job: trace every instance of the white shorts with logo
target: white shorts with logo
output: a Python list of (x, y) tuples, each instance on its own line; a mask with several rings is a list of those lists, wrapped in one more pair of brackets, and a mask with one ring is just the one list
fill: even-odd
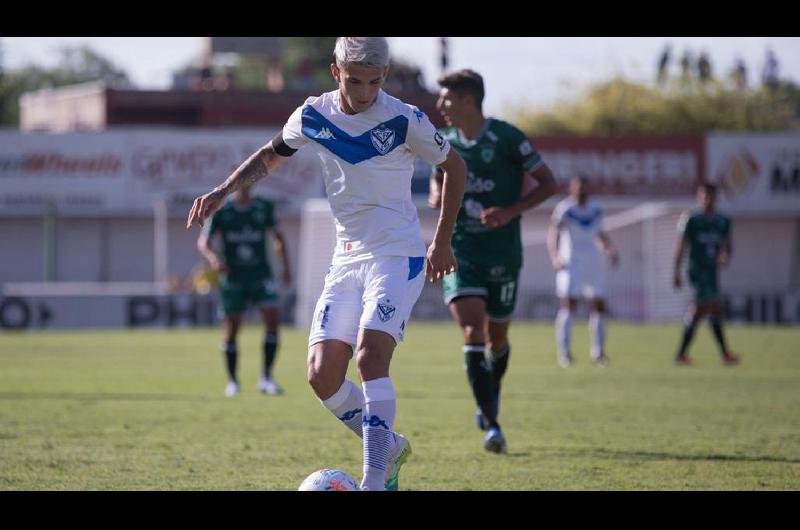
[(583, 297), (591, 299), (604, 299), (606, 295), (606, 280), (604, 263), (599, 260), (579, 264), (574, 262), (570, 264), (565, 268), (556, 272), (556, 293), (559, 298), (578, 298)]
[(328, 339), (335, 339), (348, 343), (355, 350), (359, 328), (383, 331), (391, 335), (397, 343), (401, 342), (414, 304), (421, 293), (425, 279), (425, 257), (406, 257), (386, 256), (342, 265), (333, 265), (326, 276), (323, 290), (316, 305), (310, 331), (309, 346)]

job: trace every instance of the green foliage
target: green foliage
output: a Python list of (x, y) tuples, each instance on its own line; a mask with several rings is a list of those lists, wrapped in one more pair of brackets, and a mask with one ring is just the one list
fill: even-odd
[(591, 87), (575, 99), (557, 103), (552, 109), (536, 110), (525, 108), (512, 109), (508, 114), (516, 116), (515, 123), (528, 133), (534, 135), (574, 135), (699, 134), (714, 130), (737, 131), (761, 131), (795, 129), (800, 125), (800, 87), (786, 81), (774, 89), (763, 87), (756, 91), (739, 91), (717, 81), (702, 84), (695, 80), (673, 80), (665, 87), (656, 87), (617, 78)]
[[(744, 358), (740, 367), (722, 366), (710, 333), (702, 329), (690, 352), (696, 363), (693, 367), (674, 367), (671, 361), (680, 333), (680, 326), (610, 323), (608, 345), (612, 365), (602, 369), (590, 363), (587, 326), (574, 326), (575, 366), (565, 371), (557, 366), (552, 325), (517, 322), (511, 327), (512, 358), (503, 385), (500, 419), (510, 448), (507, 455), (491, 455), (481, 448), (482, 434), (474, 424), (475, 405), (464, 373), (460, 331), (455, 323), (413, 323), (392, 361), (392, 378), (398, 397), (396, 429), (410, 438), (414, 452), (401, 473), (400, 488), (406, 490), (797, 490), (800, 486), (800, 392), (800, 358), (797, 354), (800, 329), (788, 327), (729, 326), (728, 340)], [(316, 400), (306, 380), (307, 329), (284, 328), (274, 374), (286, 391), (282, 396), (263, 396), (256, 391), (263, 334), (261, 327), (247, 326), (239, 339), (242, 395), (234, 399), (224, 398), (225, 374), (219, 350), (220, 329), (90, 332), (0, 333), (0, 490), (293, 490), (313, 470), (334, 466), (361, 478), (361, 442)], [(358, 382), (352, 361), (348, 377)]]
[(58, 51), (59, 59), (55, 67), (47, 68), (36, 65), (28, 65), (18, 70), (6, 71), (0, 77), (0, 125), (17, 126), (19, 119), (19, 97), (25, 92), (98, 80), (104, 81), (110, 86), (125, 86), (130, 84), (127, 74), (109, 60), (100, 55), (85, 45), (64, 46)]

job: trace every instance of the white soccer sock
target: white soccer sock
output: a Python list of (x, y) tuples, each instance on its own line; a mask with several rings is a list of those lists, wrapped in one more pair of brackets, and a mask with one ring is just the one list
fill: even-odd
[(362, 415), (364, 408), (364, 394), (359, 386), (351, 381), (346, 379), (338, 391), (332, 396), (326, 400), (322, 401), (323, 405), (358, 436), (363, 439), (362, 428)]
[(570, 355), (571, 318), (571, 311), (567, 309), (562, 308), (558, 311), (555, 324), (556, 330), (556, 334), (558, 355), (561, 357), (566, 357)]
[(592, 339), (591, 357), (596, 360), (603, 356), (604, 352), (605, 332), (605, 319), (602, 313), (595, 311), (590, 314), (589, 321), (589, 326)]
[(360, 488), (374, 491), (380, 491), (385, 489), (387, 459), (394, 440), (392, 429), (396, 411), (396, 397), (390, 377), (385, 377), (363, 382), (364, 396), (365, 403), (363, 425), (363, 451), (364, 457), (363, 468), (364, 476)]

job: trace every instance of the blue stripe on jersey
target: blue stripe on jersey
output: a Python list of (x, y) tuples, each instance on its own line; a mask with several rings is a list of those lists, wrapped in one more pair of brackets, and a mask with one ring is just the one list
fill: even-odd
[(376, 156), (386, 155), (397, 147), (405, 143), (408, 129), (408, 120), (405, 116), (399, 115), (369, 130), (358, 136), (354, 137), (337, 127), (309, 104), (302, 110), (302, 133), (307, 137), (317, 142), (339, 157), (351, 164), (356, 164), (370, 159)]
[(575, 221), (576, 221), (585, 228), (589, 227), (597, 220), (598, 220), (601, 214), (601, 210), (597, 209), (591, 212), (588, 217), (582, 217), (578, 215), (571, 209), (566, 212), (566, 216)]
[(422, 270), (424, 263), (424, 257), (409, 257), (409, 269), (408, 280), (414, 279)]

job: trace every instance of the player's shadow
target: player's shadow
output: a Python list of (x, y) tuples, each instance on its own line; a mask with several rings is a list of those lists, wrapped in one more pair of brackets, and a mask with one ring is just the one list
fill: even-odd
[(67, 400), (90, 401), (200, 401), (208, 399), (207, 397), (202, 395), (182, 394), (163, 394), (141, 393), (100, 393), (68, 392), (0, 392), (0, 400)]
[(601, 458), (605, 458), (625, 460), (669, 460), (692, 461), (724, 461), (747, 462), (765, 462), (788, 463), (794, 464), (800, 463), (800, 459), (769, 456), (730, 455), (714, 454), (692, 454), (660, 452), (612, 450), (606, 449), (579, 450), (578, 452), (591, 454)]

